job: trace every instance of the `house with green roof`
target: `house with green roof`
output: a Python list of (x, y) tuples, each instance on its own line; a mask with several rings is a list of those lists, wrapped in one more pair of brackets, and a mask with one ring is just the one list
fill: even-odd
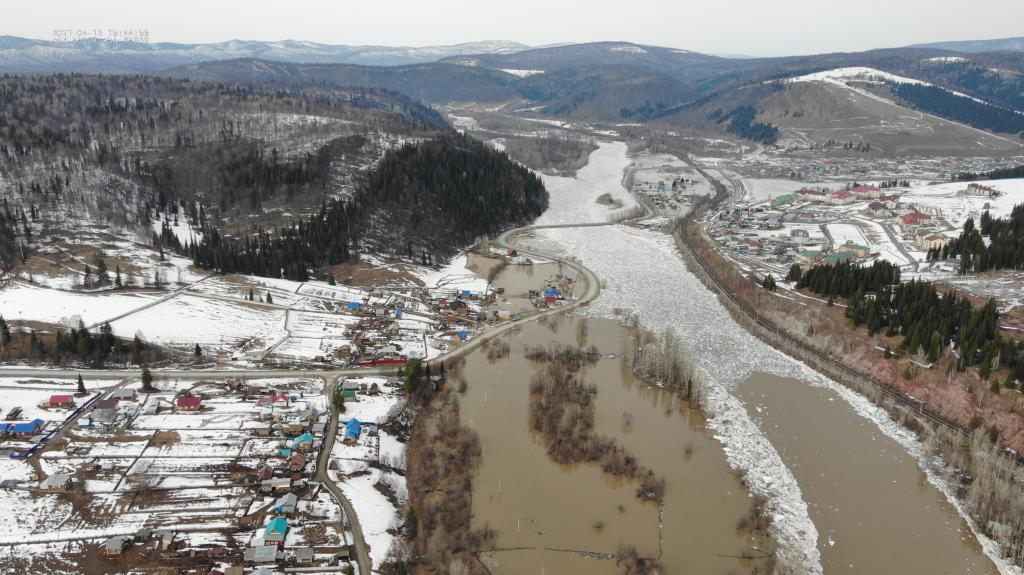
[(852, 241), (848, 241), (837, 248), (839, 253), (851, 253), (858, 257), (867, 257), (870, 253), (870, 247), (854, 243)]
[(812, 264), (818, 261), (821, 255), (821, 252), (817, 250), (806, 250), (801, 253), (801, 258), (803, 263), (808, 264)]
[(826, 262), (831, 265), (835, 265), (855, 258), (857, 256), (852, 252), (846, 251), (848, 252), (841, 252), (830, 255), (825, 258)]
[(791, 193), (787, 194), (781, 195), (772, 199), (771, 204), (773, 209), (776, 209), (782, 206), (790, 203), (794, 203), (801, 200), (801, 196), (796, 193)]

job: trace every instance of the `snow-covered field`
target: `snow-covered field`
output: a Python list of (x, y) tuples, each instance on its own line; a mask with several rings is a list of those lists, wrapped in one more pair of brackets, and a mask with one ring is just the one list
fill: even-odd
[(866, 246), (868, 243), (858, 227), (852, 224), (846, 223), (832, 223), (825, 226), (831, 236), (835, 247), (838, 247), (846, 243), (852, 243)]
[(158, 293), (103, 293), (93, 294), (50, 289), (19, 282), (15, 282), (0, 291), (0, 312), (6, 320), (30, 320), (60, 324), (70, 322), (77, 326), (77, 319), (80, 319), (87, 325), (103, 321), (156, 301), (162, 295)]
[(918, 206), (921, 211), (943, 218), (959, 230), (969, 217), (979, 218), (982, 212), (987, 210), (995, 217), (1008, 217), (1014, 205), (1024, 203), (1024, 179), (1008, 179), (1006, 180), (984, 181), (975, 182), (990, 187), (1000, 192), (999, 197), (991, 198), (958, 194), (967, 188), (971, 182), (956, 182), (914, 187), (901, 196), (901, 201)]
[(110, 323), (116, 336), (130, 338), (140, 333), (143, 339), (160, 344), (175, 345), (191, 345), (196, 343), (213, 349), (233, 347), (244, 341), (249, 342), (253, 349), (262, 349), (282, 339), (286, 334), (284, 327), (285, 311), (281, 310), (248, 304), (205, 299), (188, 294), (183, 294)]

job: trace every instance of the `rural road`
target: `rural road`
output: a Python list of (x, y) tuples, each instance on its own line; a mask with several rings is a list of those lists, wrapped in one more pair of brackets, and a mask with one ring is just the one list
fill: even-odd
[[(322, 444), (317, 463), (315, 478), (321, 482), (341, 505), (348, 520), (351, 529), (359, 572), (368, 574), (372, 572), (372, 564), (362, 531), (358, 516), (349, 500), (342, 491), (329, 476), (328, 467), (331, 457), (331, 453), (336, 437), (340, 414), (336, 410), (331, 409), (330, 420)], [(333, 388), (338, 385), (338, 378), (331, 380), (325, 379), (324, 391), (328, 398), (332, 397)]]

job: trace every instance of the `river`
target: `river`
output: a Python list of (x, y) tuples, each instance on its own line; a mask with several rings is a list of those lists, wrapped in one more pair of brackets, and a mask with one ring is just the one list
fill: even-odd
[[(728, 465), (744, 474), (751, 490), (766, 497), (779, 557), (797, 573), (998, 573), (967, 524), (918, 464), (916, 440), (874, 406), (757, 339), (733, 321), (724, 307), (684, 266), (670, 237), (659, 230), (619, 225), (538, 230), (518, 241), (543, 251), (576, 257), (602, 280), (602, 295), (582, 312), (591, 317), (614, 318), (622, 310), (634, 310), (643, 324), (653, 330), (672, 328), (698, 357), (699, 369), (707, 381), (706, 404), (713, 417), (707, 422)], [(553, 200), (543, 223), (593, 222), (595, 197), (619, 184), (627, 161), (622, 143), (602, 145), (576, 178), (549, 179)], [(523, 398), (487, 389), (489, 409), (511, 422), (500, 434), (526, 434)], [(545, 499), (572, 501), (586, 493), (592, 502), (600, 481), (596, 478), (584, 479), (587, 470), (575, 470), (547, 492)], [(674, 431), (642, 447), (667, 460), (678, 457), (682, 442)], [(535, 445), (533, 454), (508, 453), (529, 470), (540, 465), (544, 451)], [(527, 385), (521, 374), (511, 380), (492, 374), (488, 377), (510, 388)], [(496, 488), (486, 460), (479, 481), (489, 489)], [(481, 431), (484, 450), (497, 449), (494, 437)], [(479, 509), (478, 520), (489, 520), (493, 512), (485, 506)], [(596, 500), (621, 497), (612, 490)], [(679, 543), (666, 537), (665, 546)], [(726, 537), (721, 531), (710, 538)]]
[[(493, 362), (484, 350), (470, 355), (461, 371), (469, 385), (460, 403), (462, 420), (477, 431), (485, 453), (474, 483), (473, 504), (474, 528), (489, 526), (497, 531), (496, 546), (504, 550), (484, 556), (494, 574), (542, 573), (617, 573), (614, 563), (565, 550), (615, 555), (621, 542), (635, 546), (642, 556), (657, 557), (670, 573), (713, 573), (748, 572), (752, 562), (740, 556), (764, 547), (767, 542), (735, 527), (752, 506), (746, 490), (729, 467), (720, 447), (708, 431), (698, 411), (689, 408), (673, 394), (647, 386), (633, 378), (618, 356), (602, 359), (582, 373), (584, 383), (597, 385), (595, 432), (618, 441), (644, 465), (666, 479), (660, 530), (658, 508), (636, 498), (636, 484), (610, 477), (594, 464), (558, 465), (550, 459), (540, 438), (528, 428), (529, 382), (536, 365), (522, 357), (525, 346), (546, 345), (551, 342), (577, 343), (578, 322), (587, 321), (587, 342), (606, 354), (622, 352), (625, 330), (615, 321), (566, 318), (553, 330), (538, 323), (525, 324), (517, 333), (502, 338), (511, 346), (510, 356)], [(659, 536), (664, 538), (663, 550), (659, 553)]]

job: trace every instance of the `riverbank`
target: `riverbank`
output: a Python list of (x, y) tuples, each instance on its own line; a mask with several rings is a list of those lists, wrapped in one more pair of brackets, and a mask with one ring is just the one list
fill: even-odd
[[(975, 508), (957, 494), (970, 486), (963, 483), (964, 475), (973, 476), (979, 471), (971, 464), (949, 467), (947, 462), (970, 462), (976, 457), (999, 460), (1008, 458), (992, 451), (986, 439), (978, 454), (966, 455), (978, 441), (970, 439), (970, 431), (926, 408), (921, 401), (877, 382), (859, 373), (854, 366), (845, 365), (838, 354), (825, 354), (764, 316), (721, 276), (738, 273), (729, 263), (715, 253), (708, 253), (709, 243), (695, 247), (692, 242), (706, 240), (696, 223), (688, 229), (680, 227), (672, 232), (679, 254), (691, 271), (710, 290), (715, 293), (734, 319), (762, 341), (800, 361), (845, 387), (847, 400), (854, 405), (861, 403), (858, 409), (864, 416), (872, 419), (889, 435), (897, 439), (918, 462), (928, 479), (962, 517), (988, 557), (1005, 573), (1020, 573), (1020, 568), (1013, 565), (1015, 554), (1019, 560), (1020, 547), (1013, 534), (1020, 530), (1002, 528), (1000, 523), (991, 523), (996, 517), (990, 502), (986, 508)], [(996, 492), (1020, 491), (1013, 473), (1008, 476), (1003, 465), (988, 473), (998, 475), (989, 481), (993, 492), (986, 500), (998, 496)], [(1019, 497), (1006, 497), (1002, 504), (1008, 506), (1009, 518), (1002, 514), (999, 519), (1013, 526), (1019, 525), (1021, 508), (1012, 502)], [(934, 426), (939, 426), (945, 433), (936, 433)]]

